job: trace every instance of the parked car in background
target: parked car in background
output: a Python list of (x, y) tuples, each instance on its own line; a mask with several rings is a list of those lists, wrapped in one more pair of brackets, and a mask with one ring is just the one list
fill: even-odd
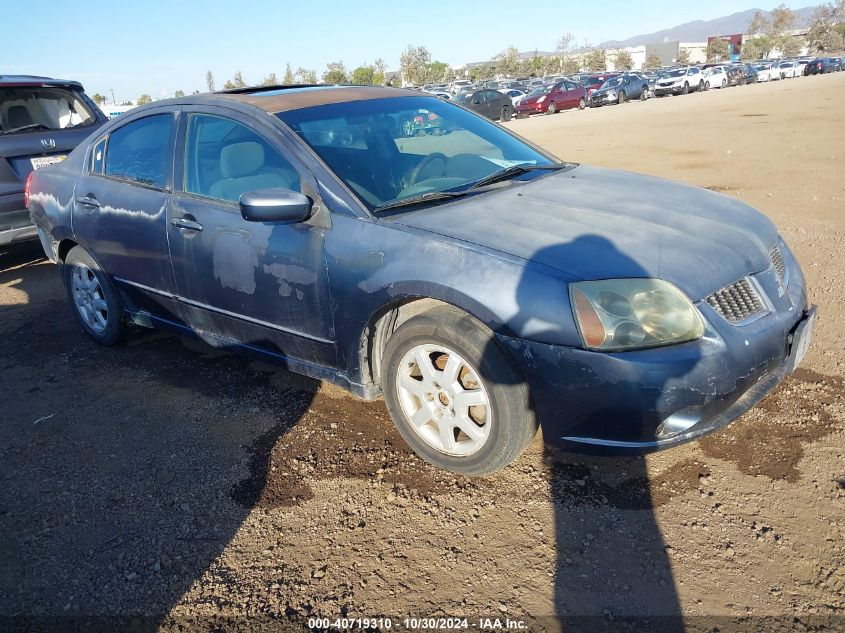
[(753, 64), (758, 76), (757, 79), (758, 82), (765, 82), (779, 80), (781, 77), (778, 63), (764, 62), (762, 63), (757, 63)]
[(470, 92), (464, 92), (452, 98), (452, 102), (459, 104), (481, 115), (494, 120), (509, 121), (513, 115), (515, 111), (513, 104), (508, 96), (494, 89), (481, 89)]
[(829, 60), (826, 58), (819, 57), (809, 61), (804, 68), (804, 75), (806, 76), (831, 72), (831, 66)]
[(780, 76), (781, 79), (794, 78), (800, 75), (798, 68), (798, 62), (789, 60), (781, 62), (777, 65), (779, 70)]
[(453, 94), (457, 94), (462, 91), (471, 87), (474, 84), (468, 80), (455, 80), (447, 86), (449, 92)]
[(703, 89), (708, 90), (711, 88), (724, 88), (728, 86), (728, 79), (727, 68), (721, 65), (717, 65), (704, 69), (702, 72), (705, 84)]
[(669, 71), (661, 78), (656, 82), (655, 91), (656, 96), (664, 96), (670, 94), (686, 94), (690, 92), (704, 89), (705, 83), (702, 72), (696, 65), (689, 67), (682, 67)]
[(501, 89), (498, 91), (508, 96), (511, 100), (515, 108), (516, 108), (527, 93), (526, 91), (512, 88), (505, 89)]
[(602, 85), (599, 89), (594, 91), (590, 97), (590, 107), (597, 107), (611, 103), (623, 103), (627, 100), (632, 99), (647, 100), (649, 91), (648, 80), (639, 74), (625, 73), (625, 74), (609, 78)]
[(542, 113), (553, 114), (561, 110), (575, 108), (584, 109), (588, 103), (587, 92), (583, 86), (568, 80), (564, 80), (536, 88), (523, 97), (516, 109), (517, 114), (525, 116)]
[(96, 128), (108, 120), (97, 105), (85, 94), (81, 83), (37, 76), (0, 75), (0, 245), (38, 238), (25, 204), (25, 182), (32, 171), (60, 161)]
[(598, 90), (604, 83), (608, 79), (615, 76), (617, 76), (621, 73), (592, 73), (594, 74), (581, 75), (581, 80), (580, 82), (586, 90), (588, 98), (595, 90)]
[(843, 57), (833, 57), (828, 59), (830, 60), (831, 71), (839, 72), (843, 70)]
[(737, 86), (746, 84), (746, 70), (744, 65), (740, 64), (735, 64), (727, 67), (726, 72), (728, 86)]
[[(219, 347), (251, 353), (372, 400), (382, 397), (398, 432), (421, 458), (450, 471), (479, 476), (508, 465), (528, 446), (540, 426), (546, 443), (585, 452), (642, 453), (679, 445), (721, 428), (753, 406), (799, 366), (810, 344), (814, 318), (800, 266), (770, 220), (740, 201), (702, 189), (647, 176), (564, 162), (469, 111), (420, 92), (374, 87), (268, 88), (157, 101), (113, 120), (61, 163), (33, 173), (29, 206), (48, 258), (59, 265), (72, 312), (87, 335), (102, 346), (118, 344), (129, 323), (195, 334)], [(395, 139), (393, 121), (419, 112), (447, 120), (454, 135)]]
[(756, 68), (752, 64), (748, 63), (743, 65), (745, 76), (745, 84), (754, 84), (758, 83), (758, 74)]

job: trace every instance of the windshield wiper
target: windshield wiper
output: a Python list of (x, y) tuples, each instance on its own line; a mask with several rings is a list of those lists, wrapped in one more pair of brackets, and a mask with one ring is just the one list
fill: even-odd
[(554, 163), (545, 165), (517, 165), (506, 168), (494, 173), (479, 180), (470, 185), (466, 190), (478, 189), (487, 185), (506, 180), (522, 174), (534, 171), (550, 170), (554, 171), (568, 167), (566, 163)]
[(33, 123), (27, 125), (2, 131), (2, 134), (7, 134), (35, 128), (42, 127), (48, 129), (45, 125), (38, 123)]
[(378, 212), (390, 209), (403, 207), (414, 206), (427, 203), (470, 195), (465, 191), (434, 191), (394, 201), (375, 208), (374, 211)]

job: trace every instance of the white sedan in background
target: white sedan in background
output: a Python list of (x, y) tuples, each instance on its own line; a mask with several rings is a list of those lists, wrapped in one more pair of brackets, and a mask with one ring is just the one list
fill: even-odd
[(709, 90), (711, 88), (725, 88), (728, 84), (728, 79), (726, 69), (724, 66), (716, 66), (705, 69), (703, 73), (705, 84), (705, 90)]
[(777, 64), (767, 63), (761, 63), (753, 65), (758, 74), (758, 82), (762, 82), (779, 80), (781, 78), (780, 73), (780, 69)]
[(778, 64), (780, 77), (781, 79), (790, 78), (794, 78), (803, 73), (803, 66), (799, 72), (798, 67), (798, 62), (792, 61), (785, 61)]
[(517, 89), (509, 88), (504, 88), (497, 90), (501, 93), (506, 95), (510, 97), (514, 107), (518, 106), (520, 102), (525, 96), (527, 93), (523, 91)]

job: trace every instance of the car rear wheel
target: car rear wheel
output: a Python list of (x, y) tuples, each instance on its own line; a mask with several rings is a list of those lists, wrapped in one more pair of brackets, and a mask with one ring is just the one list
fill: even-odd
[(531, 410), (527, 386), (490, 331), (471, 317), (449, 305), (426, 312), (409, 319), (394, 332), (386, 346), (383, 358), (382, 385), (387, 408), (398, 430), (410, 447), (422, 458), (435, 466), (466, 475), (483, 475), (504, 467), (517, 457), (536, 433), (537, 425)]
[(701, 79), (698, 86), (698, 90), (701, 91), (705, 90), (704, 89), (704, 81), (702, 80)]
[(547, 113), (550, 114), (554, 114), (558, 111), (557, 110), (556, 102), (552, 101), (548, 104), (547, 109)]
[(620, 91), (618, 94), (617, 100), (618, 104), (622, 104), (625, 103), (626, 97), (626, 95), (624, 91)]
[(723, 79), (721, 83), (721, 87), (724, 89), (727, 85), (727, 79)]
[(580, 111), (586, 108), (586, 102), (585, 98), (582, 97), (579, 101), (578, 107)]
[(511, 114), (511, 109), (507, 106), (503, 106), (502, 108), (500, 120), (504, 122), (506, 122), (510, 120), (512, 115)]
[(64, 261), (63, 276), (70, 300), (75, 313), (85, 332), (94, 340), (104, 346), (111, 346), (120, 341), (125, 332), (122, 305), (119, 295), (108, 278), (88, 252), (79, 245), (70, 250)]

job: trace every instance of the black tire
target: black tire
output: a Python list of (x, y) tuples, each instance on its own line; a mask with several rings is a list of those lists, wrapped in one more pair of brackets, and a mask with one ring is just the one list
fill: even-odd
[(706, 81), (704, 84), (704, 91), (709, 91), (710, 87), (710, 85), (709, 81)]
[(689, 84), (687, 83), (685, 83), (683, 88), (681, 92), (681, 94), (685, 95), (689, 93)]
[(502, 107), (501, 117), (501, 121), (504, 122), (510, 121), (512, 115), (511, 110), (507, 105), (506, 105)]
[(626, 99), (626, 95), (624, 91), (620, 91), (618, 94), (617, 99), (617, 104), (621, 104), (625, 103)]
[(698, 91), (700, 92), (704, 91), (704, 81), (702, 80), (700, 80), (698, 87)]
[[(69, 251), (62, 266), (62, 275), (73, 311), (88, 336), (103, 346), (111, 346), (120, 342), (125, 334), (126, 328), (120, 296), (107, 276), (87, 251), (80, 246), (76, 246)], [(82, 299), (81, 295), (85, 293), (75, 288), (75, 280), (83, 279), (93, 280), (95, 277), (97, 284), (96, 289), (88, 292), (88, 296)], [(98, 315), (87, 319), (79, 302), (85, 303), (87, 298), (87, 311), (94, 307), (93, 302), (99, 300), (105, 302), (105, 310), (92, 310), (89, 315), (96, 311)], [(100, 320), (104, 321), (104, 326), (101, 330), (91, 324), (103, 325)]]
[(645, 86), (643, 86), (640, 96), (640, 100), (642, 101), (646, 101), (648, 97), (648, 88)]
[[(404, 323), (393, 333), (386, 346), (382, 361), (382, 387), (387, 408), (399, 432), (414, 452), (426, 461), (440, 468), (466, 475), (484, 475), (503, 468), (517, 458), (535, 435), (538, 427), (531, 408), (528, 388), (511, 359), (500, 346), (490, 330), (468, 315), (450, 306), (442, 306), (413, 317)], [(426, 441), (409, 420), (405, 412), (398, 391), (399, 373), (404, 356), (419, 345), (442, 346), (462, 357), (476, 373), (480, 384), (488, 393), (490, 414), (485, 414), (487, 424), (491, 424), (485, 442), (474, 452), (465, 456), (450, 455), (439, 450)]]
[(727, 79), (723, 79), (721, 83), (721, 86), (723, 90), (727, 85)]
[(550, 101), (549, 105), (547, 107), (547, 114), (555, 114), (557, 111), (557, 107), (555, 102), (554, 101)]
[(584, 110), (586, 107), (586, 99), (582, 97), (579, 101), (578, 108), (580, 110)]

